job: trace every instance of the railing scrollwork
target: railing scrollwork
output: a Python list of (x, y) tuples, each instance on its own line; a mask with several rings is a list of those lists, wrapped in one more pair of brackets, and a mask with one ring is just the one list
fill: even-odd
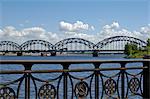
[[(21, 99), (28, 99), (32, 98), (39, 99), (85, 99), (107, 99), (105, 98), (123, 99), (130, 98), (131, 95), (139, 96), (139, 97), (147, 99), (149, 98), (149, 73), (149, 68), (150, 60), (148, 59), (145, 59), (141, 60), (125, 60), (121, 61), (113, 60), (62, 60), (9, 60), (0, 60), (1, 67), (4, 64), (22, 64), (25, 68), (25, 70), (7, 71), (9, 70), (1, 71), (0, 70), (0, 75), (4, 75), (8, 74), (13, 75), (17, 74), (21, 74), (22, 76), (16, 80), (7, 82), (0, 85), (0, 99), (18, 99), (21, 93), (20, 92), (22, 87), (24, 87), (24, 97), (23, 95)], [(32, 66), (35, 64), (60, 64), (63, 68), (64, 69), (52, 70), (32, 70)], [(91, 64), (95, 67), (94, 68), (72, 69), (69, 68), (71, 64)], [(35, 75), (33, 74), (49, 74), (51, 73), (59, 73), (59, 76), (53, 77), (51, 79), (47, 79), (39, 78)], [(101, 64), (105, 64), (106, 63), (115, 63), (120, 64), (120, 67), (116, 67), (104, 68), (101, 67)], [(127, 62), (128, 63), (138, 63), (136, 62), (140, 62), (144, 65), (139, 67), (136, 66), (126, 67)], [(79, 77), (71, 74), (73, 73), (85, 73), (90, 72), (90, 74), (89, 74), (84, 77)], [(109, 76), (104, 74), (103, 71), (115, 71), (117, 70), (118, 72), (114, 74)], [(126, 70), (141, 70), (139, 73), (135, 74), (130, 73)], [(14, 88), (13, 86), (10, 86), (14, 84), (18, 86)], [(42, 85), (38, 85), (38, 83), (42, 83)], [(31, 84), (32, 81), (32, 86)]]

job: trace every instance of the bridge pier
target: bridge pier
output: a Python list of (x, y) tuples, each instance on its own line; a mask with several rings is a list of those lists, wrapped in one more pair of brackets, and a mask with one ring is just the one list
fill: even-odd
[(6, 53), (5, 52), (1, 54), (3, 55), (4, 57)]
[(22, 56), (22, 52), (18, 52), (17, 55), (18, 56)]
[(51, 56), (56, 56), (56, 52), (51, 52)]
[(98, 57), (98, 51), (94, 50), (92, 54), (93, 54), (93, 57)]

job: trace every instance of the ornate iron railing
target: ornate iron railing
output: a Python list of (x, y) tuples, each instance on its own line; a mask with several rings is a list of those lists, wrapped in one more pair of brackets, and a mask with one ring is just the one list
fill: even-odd
[[(29, 98), (38, 99), (92, 99), (130, 99), (130, 96), (138, 96), (145, 99), (149, 99), (150, 97), (149, 95), (150, 91), (150, 69), (149, 71), (150, 60), (148, 59), (144, 59), (142, 60), (0, 60), (1, 67), (5, 64), (19, 64), (23, 65), (25, 69), (23, 70), (14, 70), (16, 71), (10, 70), (6, 70), (0, 71), (0, 74), (5, 76), (5, 74), (11, 75), (16, 74), (21, 74), (21, 77), (17, 78), (15, 80), (3, 83), (1, 83), (0, 87), (0, 99), (18, 99), (21, 95), (23, 99), (31, 99)], [(36, 64), (58, 64), (62, 66), (62, 69), (48, 70), (32, 70), (32, 66)], [(95, 67), (94, 68), (90, 68), (70, 69), (71, 64), (91, 64)], [(48, 76), (45, 81), (44, 78), (39, 78), (35, 75), (33, 74), (42, 74), (45, 73), (43, 74), (56, 73), (59, 75), (52, 77)], [(119, 67), (111, 67), (107, 68), (103, 67), (100, 66), (104, 64), (118, 64), (121, 66)], [(143, 64), (142, 66), (125, 66), (129, 63), (137, 63), (139, 62)], [(111, 71), (119, 71), (115, 74), (109, 75), (106, 75), (102, 72), (107, 71), (108, 74)], [(141, 70), (141, 72), (134, 74), (128, 72), (128, 70)], [(84, 73), (85, 71), (85, 73), (90, 72), (90, 74), (85, 76), (86, 77), (76, 77), (80, 74)], [(14, 85), (14, 83), (18, 87), (14, 88), (10, 85)], [(74, 72), (79, 74), (75, 75), (70, 74)], [(38, 85), (41, 81), (42, 85)], [(24, 90), (20, 90), (23, 86)], [(22, 91), (25, 93), (21, 94), (21, 92)]]

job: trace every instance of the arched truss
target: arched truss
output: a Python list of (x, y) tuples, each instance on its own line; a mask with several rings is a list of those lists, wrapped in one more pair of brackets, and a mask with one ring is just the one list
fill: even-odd
[[(81, 48), (86, 47), (84, 50), (88, 50), (92, 50), (95, 44), (87, 40), (80, 38), (67, 38), (69, 39), (65, 39), (60, 41), (55, 44), (55, 49), (58, 50), (66, 48), (68, 50), (82, 50), (84, 49)], [(71, 46), (75, 48), (74, 49), (72, 48), (68, 48), (70, 47), (71, 47)]]
[[(122, 45), (125, 45), (127, 43), (132, 43), (138, 45), (138, 47), (142, 47), (146, 46), (147, 43), (146, 42), (141, 40), (137, 38), (126, 36), (115, 36), (113, 37), (107, 38), (97, 43), (94, 48), (97, 49), (101, 49), (107, 45), (111, 43), (123, 42), (122, 43)], [(116, 46), (114, 47), (117, 47), (117, 43)]]
[[(107, 38), (99, 42), (95, 45), (95, 44), (87, 40), (86, 40), (79, 38), (70, 38), (62, 40), (58, 42), (54, 45), (47, 41), (41, 40), (31, 40), (27, 41), (20, 45), (14, 42), (10, 41), (1, 41), (0, 44), (0, 51), (11, 51), (28, 50), (56, 50), (65, 49), (63, 48), (70, 50), (68, 46), (69, 44), (72, 45), (72, 44), (75, 45), (78, 50), (90, 50), (97, 49), (101, 50), (102, 49), (108, 45), (112, 43), (116, 43), (115, 47), (114, 45), (112, 45), (116, 48), (118, 47), (117, 43), (121, 42), (123, 43), (119, 44), (124, 46), (127, 43), (133, 43), (138, 45), (138, 47), (141, 47), (146, 46), (147, 43), (144, 41), (137, 38), (125, 36), (115, 36), (113, 37)], [(34, 48), (35, 44), (36, 45), (42, 46), (38, 49)], [(82, 47), (86, 47), (84, 48), (82, 49)], [(112, 48), (111, 48), (112, 50), (114, 49)], [(80, 46), (81, 45), (83, 46)]]
[(19, 51), (20, 49), (20, 45), (14, 42), (10, 41), (1, 41), (0, 44), (0, 50), (3, 51), (17, 51), (15, 50)]
[[(28, 41), (27, 41), (22, 44), (21, 45), (21, 50), (52, 50), (53, 48), (53, 44), (52, 44), (49, 42), (42, 40), (30, 40)], [(37, 47), (37, 45), (38, 45), (38, 46)]]

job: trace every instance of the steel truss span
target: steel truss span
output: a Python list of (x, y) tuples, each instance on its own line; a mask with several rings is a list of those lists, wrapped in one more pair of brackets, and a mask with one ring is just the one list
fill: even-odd
[[(22, 44), (21, 44), (20, 48), (21, 46), (21, 50), (48, 50), (53, 49), (53, 44), (50, 43), (50, 42), (42, 40), (30, 40), (28, 41), (27, 41)], [(38, 45), (40, 46), (35, 46)], [(38, 49), (36, 48), (39, 47)]]
[[(140, 39), (132, 37), (126, 36), (115, 36), (113, 37), (107, 38), (97, 43), (95, 46), (96, 49), (101, 49), (110, 44), (115, 42), (116, 43), (112, 45), (114, 46), (112, 47), (119, 48), (121, 45), (123, 49), (125, 45), (125, 44), (130, 43), (136, 44), (137, 46), (142, 48), (142, 47), (146, 46), (146, 42)], [(118, 41), (118, 45), (117, 43)]]
[[(65, 39), (58, 42), (54, 45), (56, 49), (57, 50), (65, 48), (67, 48), (70, 50), (77, 50), (77, 47), (81, 47), (79, 49), (80, 51), (82, 46), (79, 45), (84, 45), (83, 50), (86, 50), (86, 47), (89, 48), (87, 50), (93, 50), (95, 44), (87, 40), (86, 40), (79, 38), (67, 38), (69, 39)], [(68, 48), (69, 43), (70, 44), (70, 48)], [(73, 46), (74, 43), (74, 49), (72, 48)]]
[(0, 50), (7, 51), (12, 50), (10, 51), (20, 50), (21, 46), (20, 48), (20, 45), (14, 42), (10, 41), (1, 41), (0, 44)]
[(78, 50), (82, 51), (97, 50), (124, 50), (124, 48), (125, 44), (130, 43), (136, 44), (137, 46), (142, 48), (142, 47), (146, 46), (147, 43), (144, 41), (140, 39), (132, 37), (126, 36), (115, 36), (113, 37), (107, 38), (101, 41), (96, 44), (95, 44), (90, 41), (84, 39), (78, 38), (68, 38), (60, 41), (54, 44), (51, 43), (47, 41), (41, 40), (31, 40), (27, 41), (20, 45), (14, 42), (10, 41), (1, 41), (0, 44), (0, 50), (1, 52), (10, 51), (18, 51), (18, 50), (22, 51), (37, 50), (43, 51), (54, 50), (52, 51), (61, 50), (74, 50), (74, 51)]

